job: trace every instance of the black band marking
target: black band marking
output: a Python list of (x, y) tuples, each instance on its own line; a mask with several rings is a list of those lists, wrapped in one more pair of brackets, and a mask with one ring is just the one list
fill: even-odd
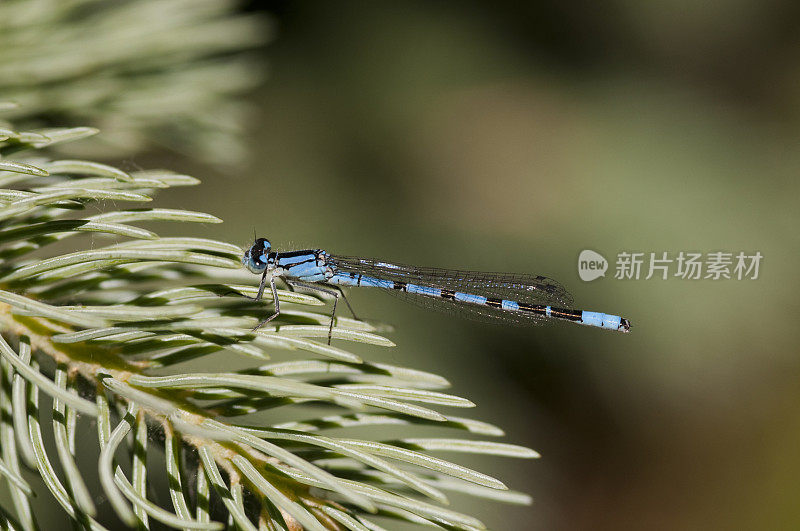
[[(582, 321), (582, 312), (579, 310), (574, 310), (559, 308), (555, 308), (551, 307), (549, 317), (580, 322)], [(547, 315), (547, 306), (543, 305), (534, 305), (519, 303), (519, 310), (526, 311), (543, 315)]]
[(441, 292), (440, 297), (447, 300), (454, 300), (455, 298), (455, 293), (457, 293), (453, 290), (447, 289), (441, 289)]
[(582, 311), (571, 310), (558, 308), (551, 308), (551, 316), (567, 320), (574, 321), (582, 321)]
[(293, 251), (285, 252), (278, 253), (280, 257), (284, 257), (288, 258), (303, 255), (312, 254), (317, 257), (318, 252), (310, 250), (301, 250), (297, 251)]
[(486, 305), (491, 307), (500, 308), (502, 307), (502, 299), (496, 298), (487, 298), (486, 303)]
[(523, 303), (518, 303), (519, 307), (519, 310), (524, 311), (546, 315), (546, 306), (540, 305), (535, 305)]
[(393, 289), (405, 291), (407, 290), (407, 282), (395, 281), (393, 287)]
[(551, 308), (551, 317), (559, 318), (561, 319), (579, 322), (583, 321), (582, 320), (582, 312), (580, 311), (558, 308)]

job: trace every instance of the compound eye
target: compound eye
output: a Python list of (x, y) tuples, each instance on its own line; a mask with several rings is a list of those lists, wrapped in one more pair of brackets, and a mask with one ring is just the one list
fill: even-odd
[(258, 238), (250, 248), (246, 250), (242, 258), (242, 262), (252, 273), (262, 273), (267, 267), (266, 255), (268, 254), (271, 248), (269, 241), (264, 238)]
[(246, 251), (242, 259), (242, 262), (245, 267), (253, 273), (262, 273), (266, 269), (267, 265), (261, 258), (261, 253), (254, 253), (252, 248), (251, 250)]

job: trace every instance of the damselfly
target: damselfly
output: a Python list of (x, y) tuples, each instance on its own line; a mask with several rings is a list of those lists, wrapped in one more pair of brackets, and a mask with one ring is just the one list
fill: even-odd
[(281, 314), (275, 279), (282, 278), (288, 285), (323, 292), (334, 297), (328, 340), (330, 344), (336, 307), (340, 295), (353, 312), (342, 291), (340, 286), (377, 287), (401, 295), (423, 306), (479, 320), (528, 325), (558, 320), (627, 333), (631, 327), (629, 320), (618, 316), (572, 308), (572, 296), (556, 281), (547, 277), (522, 274), (490, 273), (409, 266), (372, 259), (334, 255), (320, 249), (279, 252), (272, 251), (270, 241), (259, 237), (244, 254), (242, 262), (252, 273), (263, 274), (255, 300), (261, 300), (268, 281), (272, 292), (275, 312), (257, 325), (256, 330)]

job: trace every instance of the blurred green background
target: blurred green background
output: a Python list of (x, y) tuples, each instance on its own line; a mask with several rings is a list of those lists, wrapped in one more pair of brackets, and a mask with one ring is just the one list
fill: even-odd
[[(212, 169), (169, 154), (133, 159), (143, 166), (162, 165), (203, 178), (204, 186), (163, 196), (161, 204), (206, 211), (226, 219), (226, 224), (202, 228), (203, 235), (248, 245), (254, 230), (280, 250), (313, 247), (422, 265), (544, 274), (560, 280), (575, 296), (576, 306), (627, 316), (635, 326), (628, 336), (568, 325), (519, 330), (481, 325), (423, 311), (380, 293), (354, 291), (350, 300), (362, 315), (394, 324), (397, 349), (366, 352), (375, 359), (437, 372), (451, 380), (454, 392), (479, 404), (470, 415), (505, 428), (509, 441), (537, 449), (544, 457), (535, 462), (496, 458), (465, 462), (535, 497), (529, 508), (455, 497), (454, 508), (473, 512), (493, 529), (800, 529), (800, 363), (798, 359), (798, 275), (790, 270), (798, 256), (800, 141), (800, 10), (794, 1), (547, 2), (510, 2), (274, 2), (249, 6), (272, 15), (277, 39), (260, 52), (270, 80), (247, 98), (253, 109), (246, 138), (250, 160), (242, 171)], [(758, 280), (614, 280), (614, 258), (620, 252), (761, 252), (764, 257)], [(577, 256), (582, 249), (596, 249), (612, 262), (607, 277), (587, 284), (577, 276)]]

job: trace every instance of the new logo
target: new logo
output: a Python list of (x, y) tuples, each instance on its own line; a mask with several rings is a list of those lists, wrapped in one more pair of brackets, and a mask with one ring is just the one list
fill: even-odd
[(596, 252), (591, 250), (583, 250), (578, 257), (578, 274), (582, 280), (588, 282), (604, 276), (608, 268), (608, 262), (603, 256)]

